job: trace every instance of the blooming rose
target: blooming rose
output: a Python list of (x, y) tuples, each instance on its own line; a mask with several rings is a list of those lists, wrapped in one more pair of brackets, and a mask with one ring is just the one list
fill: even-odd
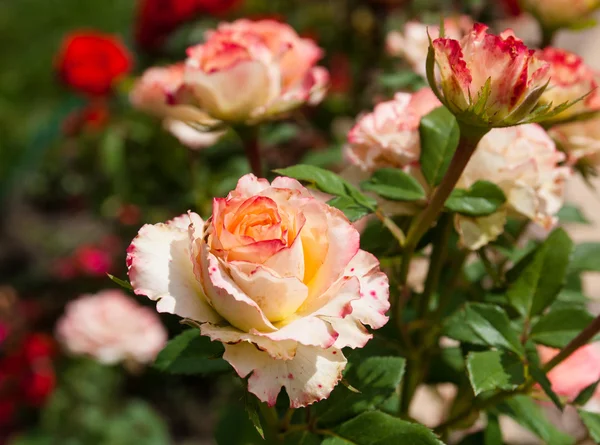
[(462, 241), (468, 248), (477, 249), (502, 234), (507, 212), (527, 218), (547, 229), (556, 222), (555, 216), (562, 206), (564, 197), (564, 184), (571, 172), (570, 167), (562, 167), (558, 165), (565, 157), (563, 153), (557, 150), (553, 141), (538, 124), (529, 124), (520, 126), (492, 130), (482, 139), (459, 180), (457, 188), (470, 188), (476, 181), (483, 180), (493, 182), (503, 190), (507, 200), (504, 208), (495, 214), (478, 218), (456, 216), (456, 225)]
[(304, 406), (327, 397), (339, 380), (346, 363), (341, 347), (362, 347), (372, 337), (363, 325), (379, 328), (387, 322), (389, 289), (387, 277), (380, 271), (377, 258), (359, 248), (359, 234), (341, 212), (316, 199), (296, 180), (280, 176), (271, 182), (247, 174), (239, 180), (237, 188), (226, 197), (213, 199), (213, 216), (205, 222), (196, 214), (190, 212), (164, 224), (144, 225), (128, 250), (129, 277), (135, 292), (157, 301), (157, 311), (173, 313), (200, 323), (201, 334), (225, 344), (224, 357), (242, 378), (250, 375), (247, 388), (261, 400), (274, 405), (282, 386), (286, 388), (292, 408)]
[(596, 9), (600, 7), (600, 0), (521, 0), (521, 7), (536, 17), (544, 28), (554, 30), (561, 28), (566, 28), (589, 22), (590, 14)]
[(440, 72), (441, 86), (440, 99), (459, 119), (477, 126), (503, 126), (519, 124), (533, 110), (545, 88), (548, 78), (549, 65), (537, 59), (532, 51), (508, 29), (499, 36), (487, 34), (487, 26), (478, 23), (474, 25), (472, 31), (459, 41), (451, 38), (439, 38), (433, 41), (434, 58)]
[[(404, 58), (410, 65), (414, 71), (424, 77), (426, 77), (426, 61), (429, 45), (429, 39), (428, 34), (433, 39), (440, 37), (440, 33), (439, 26), (433, 25), (427, 25), (417, 21), (410, 21), (404, 25), (404, 32), (392, 31), (388, 33), (386, 40), (386, 45), (387, 51), (390, 55)], [(452, 39), (459, 40), (471, 30), (473, 25), (472, 19), (469, 16), (463, 15), (444, 19), (444, 26), (445, 36)]]
[(550, 63), (550, 84), (541, 97), (540, 102), (559, 104), (574, 101), (585, 96), (585, 98), (557, 115), (555, 119), (569, 118), (582, 113), (600, 111), (600, 93), (597, 89), (600, 75), (584, 63), (583, 59), (575, 54), (558, 48), (548, 47), (537, 52), (537, 58)]
[(57, 338), (68, 352), (78, 355), (87, 355), (105, 364), (124, 362), (129, 365), (147, 364), (153, 361), (166, 342), (167, 334), (159, 319), (151, 309), (141, 306), (120, 290), (106, 290), (92, 295), (84, 295), (66, 305), (65, 315), (58, 321), (56, 332)]
[(549, 133), (557, 142), (560, 148), (567, 153), (569, 163), (574, 164), (582, 158), (594, 165), (600, 165), (600, 117), (579, 122), (575, 122), (552, 127)]
[(442, 104), (429, 88), (424, 88), (416, 93), (397, 93), (392, 100), (378, 104), (372, 112), (362, 116), (348, 134), (348, 144), (346, 148), (346, 154), (349, 160), (363, 170), (372, 172), (380, 168), (391, 167), (406, 169), (418, 165), (420, 154), (420, 142), (419, 127), (421, 118)]
[(327, 70), (315, 66), (316, 61), (322, 57), (322, 51), (309, 39), (300, 38), (289, 25), (270, 20), (253, 21), (242, 19), (232, 23), (221, 24), (216, 31), (209, 32), (205, 43), (189, 48), (184, 70), (184, 87), (180, 89), (176, 103), (193, 105), (215, 119), (228, 122), (252, 122), (282, 114), (307, 102), (314, 104), (322, 99), (328, 79)]
[(132, 63), (130, 54), (125, 46), (116, 36), (92, 32), (79, 32), (66, 36), (57, 59), (57, 65), (60, 77), (70, 87), (83, 93), (94, 96), (103, 96), (109, 94), (114, 83), (122, 76), (130, 71)]
[[(588, 386), (600, 379), (600, 344), (596, 343), (591, 343), (580, 348), (553, 369), (547, 375), (551, 383), (553, 391), (560, 396), (564, 396), (571, 400), (575, 399), (580, 392)], [(538, 346), (538, 351), (542, 362), (549, 362), (560, 350), (543, 346)], [(600, 395), (597, 390), (596, 398)]]

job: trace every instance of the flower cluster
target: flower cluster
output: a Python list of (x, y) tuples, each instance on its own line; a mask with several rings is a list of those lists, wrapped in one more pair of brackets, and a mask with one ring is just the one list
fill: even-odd
[(225, 344), (225, 358), (242, 378), (249, 375), (248, 390), (270, 405), (274, 405), (281, 388), (285, 386), (292, 407), (305, 406), (327, 397), (339, 381), (346, 362), (342, 347), (363, 347), (371, 337), (364, 324), (378, 329), (387, 322), (388, 298), (388, 280), (375, 257), (359, 248), (359, 234), (342, 213), (315, 198), (296, 180), (280, 176), (270, 182), (246, 174), (227, 197), (214, 199), (212, 217), (206, 221), (190, 212), (164, 224), (144, 225), (128, 250), (129, 277), (135, 292), (156, 300), (158, 311), (173, 313), (198, 323), (202, 334)]

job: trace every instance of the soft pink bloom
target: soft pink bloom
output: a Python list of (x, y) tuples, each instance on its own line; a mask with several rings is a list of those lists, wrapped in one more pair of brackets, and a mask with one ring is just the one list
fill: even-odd
[(349, 160), (363, 170), (371, 172), (383, 167), (409, 168), (418, 165), (421, 150), (420, 143), (419, 127), (421, 118), (442, 104), (429, 88), (425, 88), (416, 93), (397, 93), (393, 100), (378, 104), (372, 112), (362, 116), (348, 134), (349, 143), (346, 147), (346, 154)]
[(560, 148), (566, 152), (568, 156), (568, 163), (573, 164), (583, 159), (595, 166), (600, 165), (600, 117), (588, 120), (560, 125), (552, 127), (549, 133), (557, 142)]
[(193, 105), (215, 119), (227, 122), (255, 122), (281, 115), (305, 103), (318, 103), (323, 97), (329, 74), (324, 68), (314, 66), (322, 56), (322, 51), (312, 40), (301, 38), (289, 25), (271, 20), (253, 21), (242, 19), (231, 23), (221, 24), (216, 31), (209, 32), (205, 43), (189, 48), (184, 71), (184, 83), (175, 102)]
[(364, 324), (378, 329), (387, 322), (389, 289), (387, 277), (379, 270), (379, 263), (375, 257), (359, 249), (359, 234), (341, 212), (316, 199), (296, 180), (280, 176), (271, 182), (247, 174), (239, 180), (237, 188), (225, 198), (214, 198), (212, 218), (205, 222), (197, 214), (190, 212), (164, 224), (144, 225), (128, 250), (129, 277), (135, 292), (157, 301), (157, 311), (173, 313), (199, 323), (202, 334), (225, 344), (225, 358), (242, 378), (250, 375), (247, 388), (261, 400), (274, 405), (281, 388), (285, 387), (293, 407), (305, 406), (327, 397), (339, 381), (346, 362), (341, 347), (363, 347), (371, 337)]
[[(410, 21), (405, 24), (403, 33), (396, 31), (392, 31), (388, 33), (386, 41), (387, 52), (391, 55), (404, 58), (410, 65), (414, 71), (424, 77), (426, 77), (426, 61), (429, 45), (429, 40), (428, 33), (432, 40), (440, 37), (440, 31), (439, 26), (433, 25), (429, 25), (416, 21)], [(471, 17), (464, 15), (444, 19), (444, 26), (445, 36), (452, 39), (459, 40), (463, 38), (472, 28), (473, 24)]]
[(597, 88), (600, 78), (600, 74), (585, 64), (580, 56), (562, 49), (552, 47), (548, 47), (537, 52), (537, 57), (550, 64), (550, 84), (541, 97), (541, 102), (552, 103), (556, 105), (586, 97), (558, 115), (555, 119), (565, 119), (583, 113), (600, 111), (600, 92)]
[(591, 13), (596, 9), (600, 7), (600, 0), (521, 0), (520, 5), (523, 9), (531, 13), (539, 20), (541, 25), (545, 28), (553, 30), (561, 28), (566, 28), (589, 22)]
[(71, 260), (78, 271), (87, 276), (106, 276), (107, 273), (111, 272), (113, 265), (112, 255), (107, 249), (92, 245), (85, 245), (78, 248), (75, 252)]
[(536, 124), (528, 124), (519, 126), (492, 130), (482, 139), (459, 180), (457, 187), (468, 188), (478, 181), (483, 180), (493, 182), (503, 190), (507, 200), (503, 210), (495, 214), (480, 218), (457, 217), (457, 228), (464, 244), (474, 249), (478, 248), (497, 237), (503, 230), (506, 213), (530, 219), (544, 228), (550, 228), (556, 221), (556, 214), (563, 205), (565, 180), (571, 175), (571, 168), (558, 165), (565, 159), (564, 153), (558, 151), (554, 143), (542, 127)]
[[(502, 126), (518, 124), (529, 114), (536, 105), (548, 79), (549, 65), (537, 59), (534, 55), (535, 51), (528, 49), (509, 29), (499, 36), (487, 33), (487, 26), (478, 23), (474, 25), (472, 31), (459, 41), (451, 38), (439, 38), (433, 41), (433, 50), (441, 81), (441, 99), (448, 108), (461, 119), (478, 126)], [(475, 106), (481, 99), (481, 107)]]
[(68, 352), (75, 355), (87, 355), (104, 364), (112, 364), (122, 362), (131, 365), (147, 364), (153, 361), (166, 342), (167, 334), (155, 312), (138, 304), (135, 300), (119, 290), (107, 290), (91, 295), (84, 295), (67, 304), (65, 313), (58, 322), (56, 330), (57, 338)]
[[(585, 388), (600, 379), (600, 344), (596, 343), (591, 343), (580, 348), (576, 351), (547, 374), (548, 378), (551, 382), (553, 391), (559, 395), (572, 400)], [(538, 350), (540, 358), (543, 363), (550, 361), (560, 350), (538, 345)]]

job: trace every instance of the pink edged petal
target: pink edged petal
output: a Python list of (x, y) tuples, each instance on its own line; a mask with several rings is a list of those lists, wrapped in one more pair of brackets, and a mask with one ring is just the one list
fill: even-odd
[(442, 81), (442, 86), (446, 99), (460, 109), (465, 109), (469, 103), (469, 90), (472, 80), (471, 74), (463, 57), (463, 53), (460, 45), (458, 41), (451, 39), (439, 38), (433, 41), (433, 46), (435, 53), (435, 60), (439, 68)]
[(190, 252), (190, 247), (187, 231), (190, 221), (188, 215), (183, 215), (166, 224), (146, 225), (141, 228), (137, 236), (132, 242), (127, 251), (128, 274), (135, 294), (148, 296), (151, 300), (157, 301), (157, 311), (171, 313), (201, 322), (218, 322), (222, 319), (210, 306), (194, 273)]
[(236, 189), (229, 193), (227, 198), (230, 199), (239, 197), (242, 198), (249, 198), (257, 195), (261, 192), (266, 189), (270, 186), (269, 182), (265, 179), (256, 177), (254, 174), (246, 174), (239, 179), (237, 184)]
[(202, 335), (210, 337), (212, 341), (219, 341), (223, 343), (232, 345), (244, 342), (252, 343), (257, 348), (268, 353), (270, 357), (280, 360), (290, 360), (295, 356), (298, 343), (292, 340), (280, 341), (273, 341), (267, 338), (242, 332), (233, 327), (229, 326), (223, 327), (214, 325), (209, 323), (205, 323), (200, 327)]
[(265, 316), (272, 322), (281, 321), (295, 312), (304, 302), (308, 294), (308, 290), (305, 284), (294, 276), (282, 277), (274, 271), (263, 265), (244, 262), (230, 262), (228, 265), (230, 274), (233, 280), (246, 295), (258, 304)]
[(188, 148), (196, 150), (208, 147), (214, 145), (225, 133), (225, 131), (210, 131), (202, 132), (181, 121), (172, 119), (166, 119), (163, 123), (163, 127), (179, 140), (180, 143)]
[(271, 187), (276, 188), (292, 190), (296, 190), (300, 191), (302, 196), (307, 197), (311, 196), (307, 188), (303, 186), (300, 182), (295, 179), (283, 176), (279, 176), (274, 179), (271, 183)]
[(336, 332), (338, 332), (338, 337), (333, 347), (341, 349), (345, 347), (356, 348), (362, 348), (373, 336), (363, 325), (363, 324), (354, 317), (348, 315), (346, 318), (342, 319), (329, 318), (328, 320)]
[(292, 408), (300, 408), (327, 398), (333, 389), (342, 378), (342, 372), (348, 362), (339, 349), (332, 348), (324, 350), (320, 348), (300, 345), (293, 360), (276, 360), (272, 358), (265, 352), (260, 351), (250, 344), (244, 342), (234, 345), (225, 345), (225, 352), (223, 358), (231, 364), (239, 376), (243, 378), (252, 373), (248, 381), (248, 390), (270, 406), (274, 406), (281, 388), (285, 387)]
[(249, 298), (228, 274), (226, 268), (208, 249), (206, 243), (197, 239), (193, 252), (199, 251), (194, 260), (199, 264), (198, 270), (203, 288), (209, 301), (216, 311), (232, 325), (241, 330), (247, 332), (253, 329), (262, 332), (272, 332), (276, 329), (265, 316), (256, 302)]

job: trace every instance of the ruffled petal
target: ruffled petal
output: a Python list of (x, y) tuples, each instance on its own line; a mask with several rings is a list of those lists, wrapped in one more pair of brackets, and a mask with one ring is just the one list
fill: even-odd
[(320, 348), (300, 345), (293, 360), (274, 360), (268, 353), (260, 351), (250, 344), (244, 342), (234, 345), (225, 345), (225, 352), (223, 358), (231, 364), (239, 376), (243, 378), (252, 373), (248, 380), (248, 390), (270, 406), (274, 406), (281, 388), (285, 387), (292, 408), (300, 408), (319, 401), (328, 397), (335, 386), (342, 379), (342, 372), (347, 362), (340, 349), (331, 348), (325, 350)]
[(477, 218), (460, 215), (455, 215), (455, 226), (460, 238), (461, 244), (471, 250), (476, 250), (497, 239), (499, 235), (503, 233), (506, 222), (506, 211), (502, 210), (487, 216)]
[(166, 224), (146, 225), (141, 228), (137, 236), (132, 242), (127, 251), (127, 261), (129, 278), (135, 293), (148, 296), (152, 300), (157, 301), (157, 311), (171, 313), (201, 322), (218, 322), (222, 319), (210, 306), (194, 273), (190, 253), (190, 248), (187, 230), (190, 220), (187, 215), (183, 215)]

